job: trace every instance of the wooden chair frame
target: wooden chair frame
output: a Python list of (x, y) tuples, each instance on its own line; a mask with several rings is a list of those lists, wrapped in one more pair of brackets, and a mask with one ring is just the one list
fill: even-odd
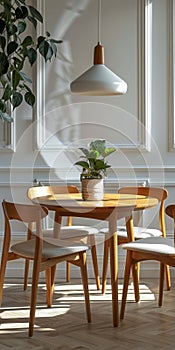
[[(131, 194), (147, 196), (152, 197), (157, 199), (160, 205), (159, 212), (159, 228), (162, 233), (162, 237), (166, 237), (165, 221), (164, 210), (165, 201), (168, 195), (168, 193), (166, 189), (162, 188), (146, 187), (140, 186), (137, 187), (133, 186), (124, 187), (120, 188), (118, 192), (121, 194)], [(102, 276), (102, 293), (105, 293), (106, 288), (106, 284), (107, 268), (108, 262), (109, 248), (108, 239), (106, 239), (104, 245), (103, 271)], [(169, 267), (167, 266), (165, 267), (166, 271), (167, 290), (170, 290), (171, 284)], [(137, 282), (135, 282), (135, 277), (136, 275), (134, 270), (133, 271), (133, 276), (135, 291), (135, 298), (138, 303), (139, 299), (139, 292), (137, 287)], [(121, 237), (118, 234), (118, 245), (129, 242), (130, 241), (130, 237), (125, 238)], [(137, 274), (139, 279), (139, 275), (140, 267), (138, 263), (137, 266), (136, 265), (132, 268), (136, 270), (137, 268)]]
[[(35, 186), (28, 189), (27, 194), (28, 198), (32, 201), (36, 201), (38, 196), (39, 197), (44, 197), (51, 196), (55, 194), (74, 193), (79, 193), (79, 191), (77, 187), (72, 185), (65, 186), (59, 185), (52, 186), (48, 185), (50, 186)], [(87, 243), (91, 249), (91, 253), (94, 271), (95, 278), (96, 282), (97, 290), (100, 290), (100, 280), (98, 266), (97, 254), (96, 250), (95, 235), (93, 234), (89, 234), (91, 235), (87, 235)], [(28, 288), (27, 287), (27, 279), (28, 273), (29, 263), (30, 262), (26, 261), (25, 272), (24, 285), (24, 289)], [(70, 282), (70, 267), (71, 263), (67, 262), (66, 274), (66, 278), (67, 282)], [(72, 217), (67, 217), (67, 226), (72, 226)], [(30, 240), (30, 235), (29, 238)]]
[[(30, 338), (33, 334), (38, 287), (38, 282), (40, 271), (46, 271), (46, 283), (47, 291), (46, 295), (48, 308), (51, 306), (54, 286), (54, 273), (56, 264), (63, 261), (68, 261), (80, 267), (82, 276), (82, 280), (85, 298), (87, 321), (91, 323), (91, 317), (89, 297), (87, 272), (86, 261), (86, 252), (87, 248), (82, 248), (79, 251), (77, 246), (76, 252), (71, 252), (66, 255), (43, 258), (42, 253), (44, 243), (43, 238), (42, 226), (41, 221), (48, 213), (47, 209), (38, 205), (27, 205), (11, 203), (4, 200), (2, 204), (5, 220), (5, 227), (4, 238), (1, 262), (0, 277), (0, 305), (2, 302), (2, 296), (4, 280), (7, 262), (13, 260), (21, 258), (33, 260), (32, 287), (30, 308), (29, 331)], [(33, 255), (29, 257), (24, 253), (17, 254), (16, 252), (19, 248), (20, 243), (10, 247), (11, 241), (11, 226), (10, 221), (15, 220), (28, 224), (28, 229), (32, 235), (31, 226), (36, 225), (35, 238), (35, 246)], [(31, 243), (32, 242), (26, 239), (25, 244)]]
[[(153, 249), (151, 242), (154, 243), (154, 238), (149, 238), (148, 246), (150, 243), (150, 251), (147, 247), (147, 251), (140, 250), (131, 246), (127, 248), (127, 243), (125, 247), (127, 250), (126, 261), (124, 278), (123, 291), (121, 309), (120, 317), (122, 321), (124, 317), (125, 309), (127, 296), (128, 286), (129, 284), (130, 272), (139, 262), (151, 260), (160, 262), (160, 273), (159, 292), (158, 305), (162, 307), (163, 295), (164, 275), (166, 271), (166, 267), (169, 266), (175, 267), (175, 251), (173, 255), (168, 252), (160, 253)], [(174, 245), (175, 243), (175, 205), (169, 205), (165, 210), (166, 214), (174, 220)], [(160, 244), (164, 245), (169, 247), (169, 243), (170, 239), (165, 238), (167, 237), (162, 237)], [(141, 238), (140, 242), (144, 241)], [(136, 287), (139, 288), (139, 283)], [(138, 242), (139, 244), (139, 239)]]

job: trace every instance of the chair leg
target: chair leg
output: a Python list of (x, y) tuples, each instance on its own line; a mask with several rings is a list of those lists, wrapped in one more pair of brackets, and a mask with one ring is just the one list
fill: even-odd
[(38, 285), (39, 275), (39, 271), (40, 270), (36, 269), (36, 272), (34, 268), (33, 268), (32, 285), (31, 298), (30, 311), (29, 328), (29, 337), (32, 337), (33, 335), (34, 325), (35, 317), (36, 305), (37, 299)]
[(167, 265), (165, 265), (166, 280), (167, 288), (168, 292), (171, 288), (171, 282), (170, 271), (170, 267)]
[(106, 281), (107, 271), (108, 263), (109, 247), (109, 240), (107, 239), (105, 239), (104, 244), (104, 248), (103, 261), (103, 265), (102, 282), (102, 293), (105, 294), (106, 290)]
[(7, 251), (4, 246), (2, 250), (1, 264), (0, 271), (0, 307), (2, 303), (3, 287), (5, 274), (7, 262), (8, 260), (8, 255)]
[(28, 278), (29, 268), (30, 260), (28, 259), (25, 260), (24, 276), (24, 284), (23, 288), (24, 286), (24, 291), (27, 290), (28, 282)]
[(127, 297), (128, 288), (130, 276), (130, 272), (132, 263), (132, 254), (129, 250), (127, 253), (126, 260), (125, 268), (124, 279), (123, 288), (122, 299), (120, 315), (120, 319), (123, 320), (124, 316), (125, 308)]
[(159, 299), (158, 304), (161, 308), (162, 304), (163, 298), (163, 294), (164, 278), (164, 273), (166, 270), (167, 265), (165, 265), (162, 263), (160, 263), (160, 275), (159, 290)]
[(96, 282), (97, 290), (100, 290), (100, 280), (98, 268), (97, 256), (96, 249), (95, 239), (94, 235), (90, 235), (89, 238), (91, 250), (92, 260), (94, 269), (94, 273)]
[(49, 268), (51, 267), (47, 268), (45, 272), (46, 278), (46, 298), (47, 306), (50, 307), (51, 307), (52, 303), (52, 297), (51, 282), (51, 268)]
[(138, 302), (140, 301), (139, 285), (140, 269), (140, 264), (139, 262), (135, 264), (132, 267), (132, 274), (134, 289), (135, 297), (135, 301)]
[(55, 279), (56, 269), (57, 265), (53, 265), (51, 268), (51, 291), (53, 296), (54, 288), (54, 283)]
[(69, 282), (70, 282), (70, 272), (71, 266), (70, 262), (66, 262), (66, 281)]
[(80, 258), (80, 263), (81, 271), (82, 281), (84, 292), (85, 297), (86, 311), (87, 319), (88, 323), (91, 323), (91, 319), (90, 302), (89, 298), (88, 281), (87, 273), (86, 258), (86, 252), (83, 252), (79, 254)]
[(33, 263), (32, 282), (31, 298), (30, 307), (29, 329), (28, 336), (31, 337), (33, 336), (34, 325), (35, 319), (35, 315), (37, 299), (38, 288), (39, 274), (41, 270), (40, 269), (41, 259), (42, 253), (42, 249), (41, 240), (36, 237), (35, 250), (34, 260)]

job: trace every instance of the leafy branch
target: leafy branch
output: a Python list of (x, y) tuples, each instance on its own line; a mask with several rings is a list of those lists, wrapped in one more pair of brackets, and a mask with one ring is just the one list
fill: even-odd
[(31, 35), (25, 35), (29, 22), (31, 22), (36, 32), (38, 22), (43, 23), (43, 18), (39, 11), (31, 5), (27, 5), (25, 0), (0, 0), (0, 10), (1, 8), (0, 17), (0, 119), (11, 122), (12, 118), (9, 112), (11, 105), (13, 110), (19, 106), (24, 100), (28, 105), (33, 106), (35, 102), (35, 96), (30, 86), (33, 81), (26, 74), (24, 71), (24, 64), (27, 60), (32, 67), (36, 61), (38, 53), (44, 58), (45, 62), (51, 61), (52, 57), (56, 57), (57, 53), (57, 44), (59, 44), (63, 41), (51, 38), (50, 33), (46, 31), (46, 35), (37, 37), (35, 41)]
[(82, 152), (84, 155), (79, 158), (83, 158), (84, 159), (79, 161), (74, 164), (82, 167), (81, 179), (82, 181), (82, 178), (93, 178), (100, 179), (104, 176), (107, 176), (107, 169), (111, 167), (106, 161), (106, 157), (107, 157), (117, 149), (113, 147), (106, 148), (106, 141), (104, 140), (95, 140), (90, 143), (89, 148), (79, 148)]

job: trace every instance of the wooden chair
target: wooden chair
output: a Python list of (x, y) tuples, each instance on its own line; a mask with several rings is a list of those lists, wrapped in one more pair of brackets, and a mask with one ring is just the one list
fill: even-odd
[[(38, 205), (29, 205), (17, 204), (3, 201), (3, 209), (5, 221), (5, 225), (4, 240), (2, 254), (0, 274), (0, 303), (1, 305), (4, 279), (7, 262), (12, 260), (21, 258), (33, 260), (32, 288), (31, 293), (29, 328), (29, 337), (33, 335), (37, 297), (39, 274), (42, 271), (46, 271), (47, 301), (47, 305), (50, 307), (52, 303), (53, 288), (52, 269), (54, 269), (56, 264), (63, 261), (70, 261), (81, 268), (82, 280), (84, 290), (87, 316), (87, 321), (91, 323), (91, 318), (89, 298), (87, 273), (86, 264), (86, 251), (89, 249), (87, 245), (83, 244), (72, 243), (66, 240), (62, 241), (48, 237), (43, 240), (43, 236), (41, 220), (48, 214), (47, 209)], [(10, 247), (12, 231), (11, 230), (11, 222), (15, 220), (20, 221), (23, 225), (27, 223), (27, 230), (31, 231), (31, 226), (36, 225), (35, 235), (32, 239), (19, 242)]]
[(167, 206), (165, 212), (169, 217), (173, 218), (174, 222), (174, 240), (166, 237), (153, 237), (145, 238), (132, 242), (123, 245), (122, 247), (127, 250), (126, 262), (125, 269), (123, 290), (120, 319), (123, 319), (124, 317), (126, 301), (130, 274), (130, 271), (138, 262), (143, 261), (154, 260), (160, 262), (160, 275), (159, 294), (158, 305), (162, 307), (163, 295), (163, 288), (164, 280), (165, 266), (171, 266), (175, 267), (175, 204)]
[[(145, 187), (125, 187), (121, 188), (117, 191), (121, 194), (131, 194), (147, 196), (157, 198), (159, 205), (159, 229), (154, 229), (134, 226), (134, 236), (135, 240), (148, 237), (155, 237), (166, 236), (165, 224), (164, 213), (164, 202), (168, 195), (168, 193), (165, 189), (161, 188)], [(102, 292), (105, 293), (106, 287), (106, 278), (107, 274), (108, 256), (109, 248), (108, 244), (108, 240), (106, 237), (104, 245), (103, 273), (102, 276)], [(117, 226), (118, 238), (118, 245), (129, 242), (130, 240), (127, 233), (126, 226)], [(169, 290), (171, 285), (169, 268), (167, 265), (166, 268), (167, 290)], [(139, 295), (138, 290), (135, 290), (135, 295), (136, 301), (139, 301)], [(107, 234), (108, 232), (106, 228), (100, 231), (101, 232)], [(137, 272), (139, 276), (139, 265), (137, 265)], [(133, 274), (134, 277), (134, 271)]]
[[(96, 228), (89, 226), (76, 225), (72, 225), (72, 217), (67, 217), (67, 225), (62, 226), (59, 239), (69, 239), (73, 241), (80, 241), (87, 238), (87, 245), (90, 247), (91, 251), (93, 266), (97, 289), (98, 291), (100, 288), (100, 279), (98, 270), (98, 266), (96, 249), (95, 236), (98, 232)], [(62, 186), (58, 185), (56, 186), (40, 186), (32, 187), (28, 189), (27, 194), (28, 198), (32, 201), (36, 201), (38, 197), (44, 197), (51, 196), (55, 194), (74, 193), (79, 193), (78, 187), (69, 185), (70, 186)], [(27, 288), (27, 284), (28, 268), (29, 262), (26, 262), (24, 286), (25, 290)], [(71, 263), (67, 262), (67, 281), (70, 282), (70, 264)], [(54, 229), (51, 229), (44, 232), (44, 235), (51, 235)]]

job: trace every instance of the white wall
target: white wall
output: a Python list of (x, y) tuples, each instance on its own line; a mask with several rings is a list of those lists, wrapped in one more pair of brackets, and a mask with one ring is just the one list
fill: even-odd
[[(86, 0), (82, 1), (74, 0), (43, 0), (38, 2), (40, 9), (45, 11), (45, 27), (52, 33), (55, 38), (62, 39), (63, 43), (58, 48), (58, 57), (44, 67), (42, 60), (38, 62), (37, 83), (37, 91), (38, 103), (35, 115), (36, 121), (32, 123), (33, 117), (31, 109), (24, 105), (17, 111), (14, 130), (15, 152), (5, 149), (1, 149), (0, 158), (0, 176), (1, 198), (12, 199), (16, 201), (26, 201), (26, 190), (32, 183), (34, 178), (41, 180), (61, 181), (65, 180), (79, 182), (79, 172), (72, 164), (77, 158), (76, 152), (70, 152), (81, 140), (98, 137), (107, 139), (109, 143), (116, 144), (119, 149), (111, 158), (112, 168), (106, 186), (106, 191), (111, 191), (124, 183), (134, 183), (149, 180), (150, 184), (156, 186), (165, 186), (169, 192), (169, 197), (166, 204), (174, 202), (175, 198), (174, 178), (175, 172), (175, 152), (169, 150), (169, 139), (172, 138), (173, 130), (169, 127), (173, 119), (169, 87), (171, 80), (169, 69), (171, 47), (169, 27), (171, 13), (170, 8), (171, 0), (156, 0), (145, 2), (148, 6), (144, 12), (143, 0), (102, 0), (101, 40), (105, 50), (105, 64), (128, 82), (128, 91), (125, 96), (115, 97), (79, 97), (70, 95), (69, 84), (74, 78), (92, 65), (94, 47), (97, 43), (97, 0)], [(172, 222), (166, 217), (168, 235), (172, 235)], [(7, 274), (11, 276), (16, 269), (16, 263), (10, 267)], [(3, 220), (1, 212), (0, 231), (2, 237), (3, 230)], [(151, 274), (152, 265), (145, 269), (145, 274)], [(124, 262), (124, 255), (120, 252), (120, 264)], [(149, 15), (148, 21), (144, 23), (143, 14)], [(99, 261), (102, 260), (102, 248), (99, 248)], [(152, 226), (156, 225), (157, 221), (153, 220)], [(22, 265), (17, 263), (19, 267), (19, 273)], [(145, 127), (140, 126), (141, 121)], [(146, 73), (144, 66), (146, 62)]]

